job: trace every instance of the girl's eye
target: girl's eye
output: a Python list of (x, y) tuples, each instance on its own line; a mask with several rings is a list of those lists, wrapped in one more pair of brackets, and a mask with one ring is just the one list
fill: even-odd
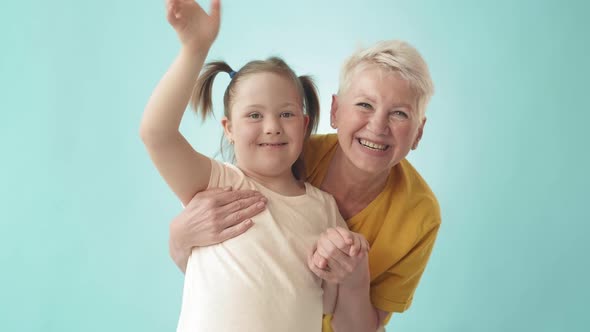
[(248, 115), (249, 118), (254, 119), (259, 119), (261, 118), (261, 114), (257, 113), (252, 113)]
[(281, 113), (280, 117), (287, 118), (293, 117), (294, 115), (294, 113), (290, 112), (285, 112)]

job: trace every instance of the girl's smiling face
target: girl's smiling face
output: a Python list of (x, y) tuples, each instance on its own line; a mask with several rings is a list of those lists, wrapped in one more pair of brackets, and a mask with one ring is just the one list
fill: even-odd
[(226, 137), (233, 142), (237, 166), (250, 176), (266, 178), (270, 177), (287, 176), (293, 177), (291, 167), (300, 155), (303, 147), (303, 143), (308, 122), (308, 118), (304, 115), (301, 96), (294, 82), (280, 75), (270, 72), (254, 73), (243, 78), (238, 84), (231, 107), (231, 119), (224, 118), (222, 122)]

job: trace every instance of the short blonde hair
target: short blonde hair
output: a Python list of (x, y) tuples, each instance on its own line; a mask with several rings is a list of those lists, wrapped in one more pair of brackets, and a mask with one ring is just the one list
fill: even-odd
[(359, 71), (363, 69), (367, 66), (375, 65), (385, 70), (399, 73), (402, 78), (408, 81), (415, 94), (418, 111), (421, 119), (425, 117), (426, 108), (430, 99), (434, 93), (434, 86), (426, 63), (418, 51), (412, 46), (404, 41), (394, 40), (380, 41), (371, 47), (365, 49), (361, 49), (352, 54), (345, 62), (341, 70), (340, 77), (339, 94), (345, 91), (349, 88), (352, 77)]

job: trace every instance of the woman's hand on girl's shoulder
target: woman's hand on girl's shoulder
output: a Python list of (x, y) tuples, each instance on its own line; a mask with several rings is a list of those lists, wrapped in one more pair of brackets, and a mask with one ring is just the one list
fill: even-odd
[(189, 250), (194, 247), (205, 246), (220, 243), (242, 234), (254, 225), (251, 218), (263, 211), (266, 205), (266, 198), (256, 191), (248, 190), (233, 190), (229, 188), (208, 189), (197, 193), (182, 212), (171, 222), (170, 229), (171, 234), (170, 241), (174, 244), (173, 247)]

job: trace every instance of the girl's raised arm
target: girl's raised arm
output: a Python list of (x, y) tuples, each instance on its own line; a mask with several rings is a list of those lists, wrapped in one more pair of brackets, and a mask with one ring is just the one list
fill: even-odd
[(218, 33), (220, 21), (220, 5), (219, 0), (211, 0), (211, 10), (209, 15), (193, 0), (167, 0), (167, 19), (177, 33), (182, 45), (180, 52), (153, 92), (146, 106), (140, 127), (140, 135), (154, 163), (162, 176), (185, 206), (197, 192), (206, 189), (210, 177), (211, 167), (209, 158), (195, 151), (179, 131), (180, 122), (190, 99), (191, 94), (208, 52)]

